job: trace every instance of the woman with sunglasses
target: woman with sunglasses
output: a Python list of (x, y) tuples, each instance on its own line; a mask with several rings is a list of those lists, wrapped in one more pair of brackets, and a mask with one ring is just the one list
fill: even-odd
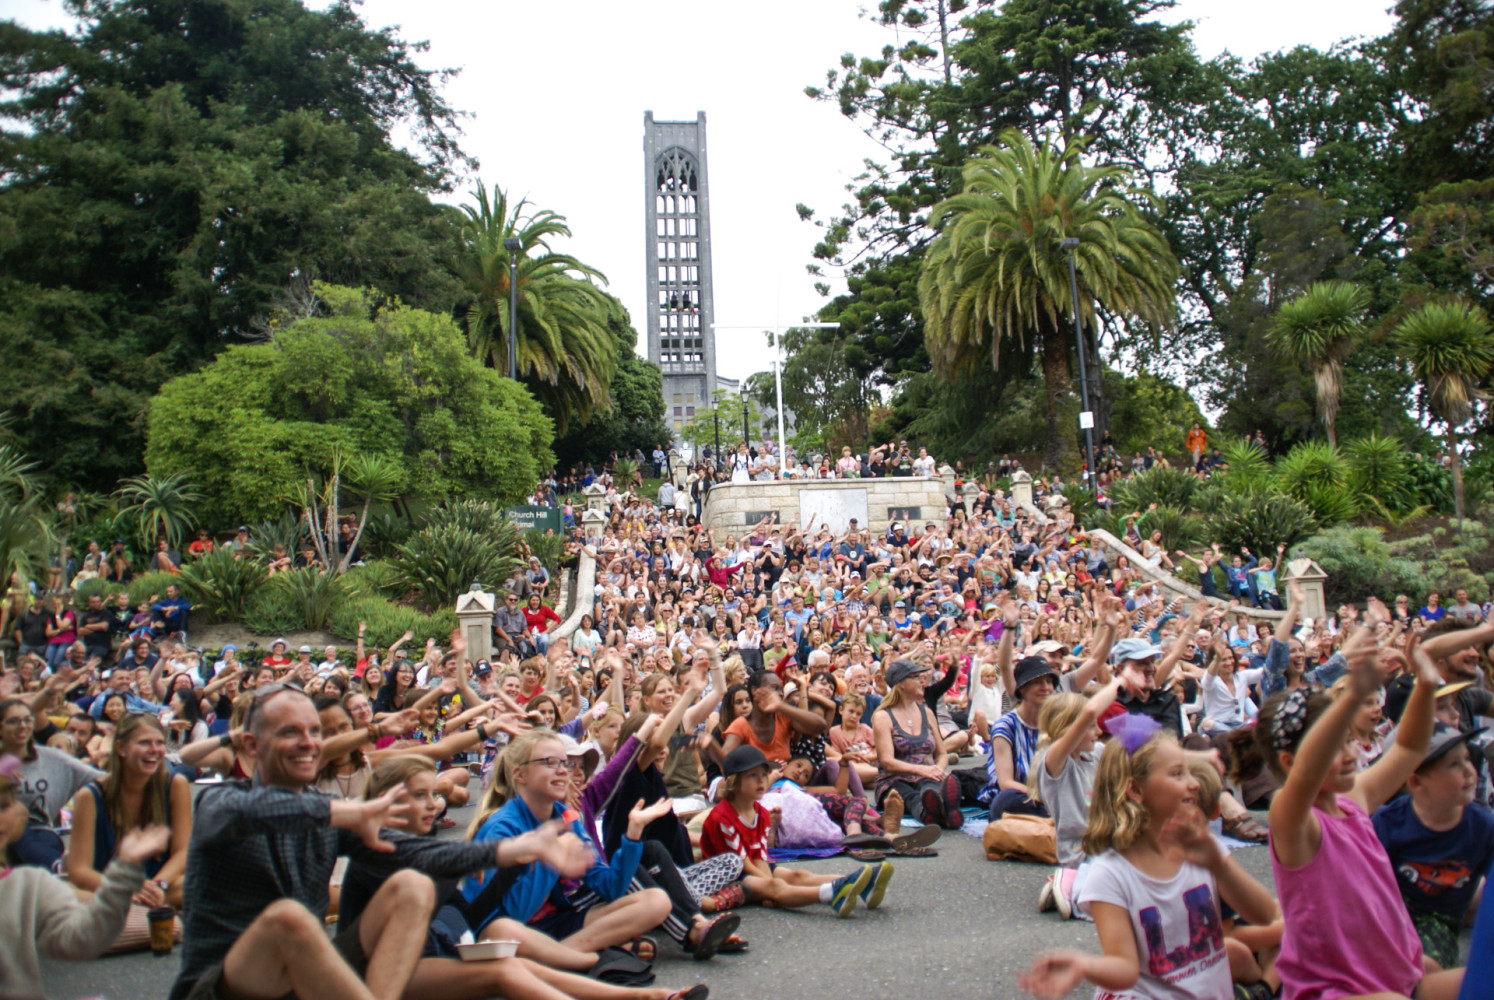
[(103, 776), (103, 772), (89, 766), (61, 751), (47, 746), (38, 746), (33, 738), (35, 722), (31, 705), (20, 699), (0, 699), (0, 755), (10, 755), (21, 761), (15, 776), (19, 784), (18, 798), (28, 815), (24, 833), (12, 843), (11, 850), (20, 864), (55, 869), (64, 854), (64, 846), (58, 831), (62, 807), (85, 785)]

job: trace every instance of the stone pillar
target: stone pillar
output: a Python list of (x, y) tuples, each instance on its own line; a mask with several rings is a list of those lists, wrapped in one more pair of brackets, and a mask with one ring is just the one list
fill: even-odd
[(948, 500), (955, 502), (959, 499), (955, 487), (955, 470), (947, 463), (938, 467), (937, 471), (943, 485), (943, 492)]
[(593, 511), (605, 514), (606, 502), (606, 488), (595, 481), (583, 489), (582, 493), (586, 500), (587, 511)]
[(688, 483), (688, 471), (687, 464), (682, 459), (678, 450), (670, 449), (668, 457), (669, 461), (669, 474), (676, 488), (685, 488)]
[(1033, 497), (1032, 478), (1029, 472), (1020, 469), (1011, 475), (1012, 503), (1016, 506), (1032, 506)]
[(460, 629), (467, 641), (467, 658), (469, 663), (475, 663), (480, 660), (492, 660), (492, 630), (495, 617), (496, 601), (495, 595), (481, 589), (480, 583), (474, 581), (472, 589), (458, 597), (455, 607)]
[(1328, 612), (1326, 597), (1326, 573), (1320, 565), (1308, 558), (1287, 559), (1284, 576), (1286, 581), (1297, 581), (1303, 592), (1302, 616), (1313, 618), (1315, 622), (1322, 619)]
[(606, 514), (599, 510), (589, 508), (582, 514), (583, 536), (586, 541), (593, 543), (601, 539), (604, 526), (607, 520)]

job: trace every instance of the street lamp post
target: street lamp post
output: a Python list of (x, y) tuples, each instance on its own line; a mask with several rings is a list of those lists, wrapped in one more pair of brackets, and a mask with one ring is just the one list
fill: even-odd
[(748, 399), (746, 379), (743, 378), (740, 388), (740, 401), (742, 409), (743, 431), (743, 440), (747, 442), (750, 448), (750, 436), (748, 406)]
[(522, 240), (511, 237), (504, 239), (503, 244), (509, 255), (509, 317), (508, 340), (509, 378), (517, 381), (517, 337), (516, 333), (517, 321), (517, 267), (518, 255), (522, 248)]
[(1091, 491), (1097, 493), (1097, 474), (1093, 443), (1094, 415), (1090, 407), (1086, 353), (1080, 318), (1074, 251), (1080, 246), (1080, 239), (1071, 237), (1063, 239), (1059, 246), (1067, 252), (1073, 309), (1074, 327), (1078, 357), (1082, 410), (1080, 421), (1084, 434), (1088, 478)]

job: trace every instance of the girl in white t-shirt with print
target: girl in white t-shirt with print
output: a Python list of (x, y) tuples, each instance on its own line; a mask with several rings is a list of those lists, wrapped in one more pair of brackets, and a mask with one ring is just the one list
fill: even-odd
[(1220, 896), (1251, 924), (1267, 925), (1280, 915), (1272, 895), (1232, 860), (1210, 833), (1207, 822), (1193, 801), (1199, 786), (1177, 741), (1145, 716), (1125, 716), (1100, 758), (1083, 849), (1093, 859), (1079, 899), (1094, 918), (1103, 956), (1064, 948), (1040, 954), (1020, 981), (1023, 988), (1043, 998), (1060, 998), (1085, 978), (1096, 985), (1095, 1000), (1214, 1000), (1234, 995), (1220, 912)]

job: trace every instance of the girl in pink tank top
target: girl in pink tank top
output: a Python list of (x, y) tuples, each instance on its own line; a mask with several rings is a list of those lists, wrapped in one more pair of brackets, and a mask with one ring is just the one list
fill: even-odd
[(1336, 698), (1299, 689), (1270, 698), (1259, 713), (1256, 734), (1259, 749), (1283, 782), (1270, 807), (1271, 862), (1284, 921), (1283, 941), (1276, 969), (1282, 981), (1282, 1000), (1325, 1000), (1372, 995), (1454, 1000), (1461, 984), (1462, 970), (1426, 974), (1419, 939), (1402, 902), (1389, 859), (1376, 835), (1368, 815), (1395, 794), (1420, 763), (1431, 741), (1435, 689), (1442, 682), (1430, 660), (1418, 649), (1412, 654), (1418, 678), (1404, 711), (1395, 744), (1373, 765), (1358, 772), (1349, 725), (1364, 698), (1379, 690), (1385, 675), (1374, 643), (1371, 620), (1344, 644), (1351, 671), (1346, 691)]

